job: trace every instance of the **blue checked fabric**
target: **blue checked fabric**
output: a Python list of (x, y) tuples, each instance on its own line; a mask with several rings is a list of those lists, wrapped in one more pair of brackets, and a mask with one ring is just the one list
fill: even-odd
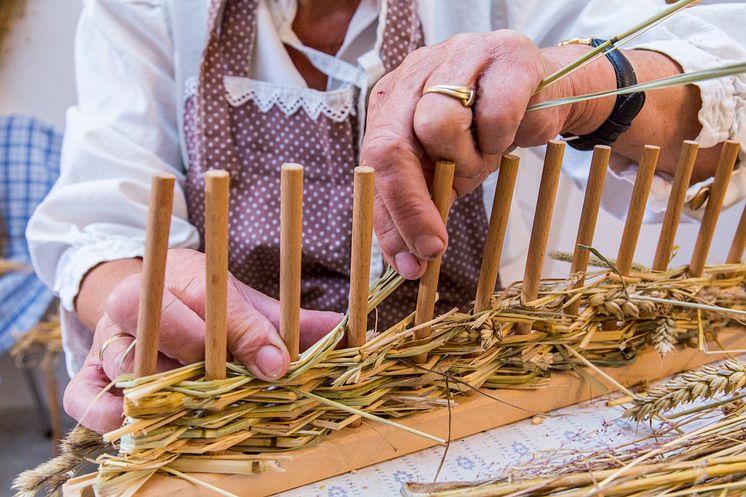
[(59, 175), (59, 169), (62, 135), (54, 129), (32, 118), (17, 116), (0, 116), (0, 257), (24, 264), (29, 269), (19, 272), (7, 273), (0, 277), (0, 354), (11, 347), (18, 334), (28, 331), (42, 318), (53, 300), (53, 295), (33, 273), (25, 235), (26, 226), (32, 213), (51, 188)]

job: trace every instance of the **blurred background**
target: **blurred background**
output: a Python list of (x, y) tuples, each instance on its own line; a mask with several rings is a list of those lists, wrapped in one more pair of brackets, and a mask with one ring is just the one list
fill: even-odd
[[(63, 133), (65, 109), (75, 102), (73, 46), (76, 23), (82, 7), (81, 0), (0, 0), (0, 119), (10, 116), (30, 116)], [(54, 354), (55, 343), (28, 344), (27, 352), (11, 357), (10, 347), (17, 343), (16, 336), (24, 330), (6, 328), (0, 333), (3, 340), (0, 347), (0, 496), (11, 496), (10, 483), (18, 473), (50, 458), (54, 448), (52, 432), (68, 431), (74, 424), (61, 410), (61, 394), (68, 380), (61, 359)], [(24, 311), (23, 305), (12, 305), (13, 296), (29, 288), (28, 274), (19, 276), (24, 281), (17, 281), (16, 275), (0, 276), (0, 322), (4, 321), (17, 310)], [(0, 152), (0, 177), (11, 178), (9, 154)], [(0, 258), (9, 258), (12, 247), (0, 246)], [(10, 223), (1, 221), (4, 213), (0, 211), (0, 229), (9, 229)], [(3, 188), (0, 180), (0, 195), (13, 195)]]
[[(0, 117), (27, 116), (53, 128), (59, 134), (64, 133), (65, 110), (75, 102), (73, 51), (75, 29), (82, 2), (78, 0), (0, 0)], [(73, 423), (60, 409), (61, 394), (67, 381), (61, 360), (54, 360), (54, 347), (37, 343), (24, 355), (11, 357), (10, 348), (27, 329), (8, 330), (6, 340), (0, 350), (0, 495), (10, 495), (9, 483), (17, 473), (49, 458), (53, 453), (52, 433), (65, 432)], [(562, 178), (551, 235), (550, 249), (572, 250), (583, 194), (568, 178)], [(514, 214), (516, 205), (526, 204), (523, 212), (531, 213), (538, 186), (540, 154), (528, 151), (522, 154), (524, 159), (515, 196)], [(716, 234), (710, 259), (714, 262), (724, 260), (743, 206), (743, 202), (723, 212)], [(615, 257), (624, 222), (603, 211), (600, 216), (594, 245), (605, 254)], [(648, 225), (643, 228), (635, 259), (644, 264), (651, 264), (660, 226)], [(681, 249), (674, 263), (686, 264), (699, 226), (691, 222), (680, 227), (677, 242)], [(502, 270), (502, 282), (506, 284), (522, 277), (524, 260), (520, 257)], [(0, 313), (9, 313), (13, 309), (1, 305), (12, 295), (1, 293), (10, 289), (10, 276), (0, 277)], [(565, 276), (569, 265), (550, 261), (545, 268), (546, 276)], [(0, 176), (15, 174), (9, 161), (4, 164), (0, 147)], [(0, 247), (0, 258), (9, 258), (9, 247)], [(3, 189), (0, 180), (0, 196), (13, 193)], [(523, 224), (530, 227), (531, 220), (529, 215)], [(513, 236), (523, 236), (519, 229)]]

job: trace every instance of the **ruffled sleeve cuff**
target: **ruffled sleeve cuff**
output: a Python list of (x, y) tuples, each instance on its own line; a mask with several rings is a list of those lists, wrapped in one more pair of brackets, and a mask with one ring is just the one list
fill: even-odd
[(83, 245), (70, 247), (63, 253), (58, 265), (53, 290), (59, 297), (63, 310), (74, 312), (74, 300), (80, 289), (80, 285), (84, 277), (89, 271), (100, 263), (123, 259), (142, 257), (144, 252), (144, 240), (136, 238), (117, 237), (100, 240)]

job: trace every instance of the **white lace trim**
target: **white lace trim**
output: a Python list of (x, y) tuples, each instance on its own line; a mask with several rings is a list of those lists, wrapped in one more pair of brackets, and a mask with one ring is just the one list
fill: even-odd
[(356, 92), (353, 86), (349, 85), (337, 90), (324, 92), (308, 88), (290, 87), (241, 77), (227, 76), (223, 79), (227, 101), (232, 105), (238, 107), (252, 100), (262, 112), (266, 112), (275, 105), (287, 115), (292, 115), (301, 108), (314, 120), (322, 114), (336, 122), (344, 121), (351, 115), (356, 115)]

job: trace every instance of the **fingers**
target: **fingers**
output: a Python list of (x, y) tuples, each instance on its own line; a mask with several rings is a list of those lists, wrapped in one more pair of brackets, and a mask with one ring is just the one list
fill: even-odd
[[(114, 394), (111, 390), (104, 392), (111, 380), (102, 367), (98, 357), (102, 345), (111, 335), (101, 335), (95, 334), (92, 346), (81, 369), (71, 380), (64, 393), (63, 404), (65, 411), (84, 426), (99, 433), (105, 433), (121, 426), (123, 406), (123, 397)], [(112, 326), (99, 326), (104, 332), (111, 331)], [(109, 319), (105, 316), (102, 321)]]
[(379, 244), (388, 264), (392, 266), (397, 272), (406, 278), (411, 279), (416, 279), (421, 277), (424, 273), (427, 266), (427, 262), (421, 261), (409, 251), (405, 241), (401, 236), (389, 212), (385, 202), (380, 195), (376, 195), (374, 201), (374, 224), (376, 227), (376, 235)]
[[(300, 316), (300, 349), (305, 350), (319, 340), (340, 323), (344, 316), (335, 312), (307, 310), (302, 309)], [(263, 294), (245, 285), (238, 283), (239, 288), (249, 302), (263, 315), (268, 319), (275, 328), (279, 328), (279, 314), (280, 312), (279, 301)]]
[[(183, 364), (198, 362), (204, 359), (204, 344), (205, 328), (204, 319), (166, 288), (163, 297), (163, 306), (160, 324), (159, 350), (168, 356), (177, 360)], [(124, 279), (113, 291), (107, 304), (107, 312), (115, 324), (123, 331), (135, 337), (137, 327), (140, 287), (140, 274)], [(122, 344), (115, 344), (119, 349)]]
[[(287, 371), (289, 364), (289, 355), (276, 329), (268, 319), (258, 311), (240, 290), (240, 283), (231, 275), (228, 282), (227, 303), (227, 336), (228, 348), (234, 359), (242, 363), (257, 377), (267, 380), (274, 380), (283, 376)], [(169, 252), (169, 262), (166, 279), (169, 291), (180, 301), (200, 318), (204, 319), (206, 293), (204, 280), (205, 254), (189, 250), (174, 250)], [(204, 322), (199, 346), (204, 349)], [(190, 267), (191, 271), (184, 271), (183, 267)]]
[(228, 346), (235, 359), (242, 363), (257, 377), (267, 380), (274, 380), (280, 378), (286, 373), (289, 366), (290, 358), (286, 348), (275, 326), (245, 298), (239, 287), (240, 283), (234, 278), (230, 278), (228, 288)]
[(84, 426), (99, 433), (104, 433), (120, 427), (122, 422), (123, 398), (110, 392), (102, 392), (110, 382), (100, 365), (87, 362), (79, 372), (72, 379), (65, 390), (63, 402), (65, 411)]
[[(442, 159), (453, 160), (457, 165), (454, 185), (459, 195), (464, 195), (475, 189), (489, 173), (488, 162), (477, 146), (472, 132), (473, 116), (472, 109), (464, 106), (460, 99), (439, 93), (422, 94), (414, 110), (414, 131), (419, 141), (429, 157), (433, 160)], [(480, 76), (489, 62), (482, 52), (474, 50), (473, 35), (463, 35), (452, 38), (443, 50), (443, 60), (432, 71), (425, 83), (423, 90), (438, 85), (449, 84), (476, 89), (479, 83)]]
[[(114, 380), (126, 373), (132, 373), (134, 369), (134, 349), (132, 345), (134, 341), (133, 335), (125, 331), (106, 314), (100, 321), (94, 336), (94, 341), (91, 350), (95, 355), (94, 359), (98, 361), (109, 379)], [(183, 363), (159, 353), (156, 365), (156, 372), (166, 371), (180, 367)]]
[(490, 63), (485, 67), (480, 79), (477, 101), (474, 108), (475, 134), (479, 149), (486, 154), (502, 154), (510, 148), (514, 141), (517, 129), (524, 118), (525, 110), (534, 91), (544, 76), (541, 52), (530, 39), (512, 31), (503, 30), (492, 34), (488, 39), (490, 44)]
[[(411, 127), (403, 128), (374, 125), (368, 132), (361, 161), (376, 170), (376, 208), (374, 223), (377, 237), (388, 260), (399, 273), (410, 279), (418, 277), (423, 271), (421, 262), (432, 259), (443, 253), (447, 245), (448, 237), (440, 215), (431, 200), (426, 180), (422, 169), (424, 160), (414, 146), (416, 139), (412, 134)], [(393, 96), (385, 103), (399, 107), (404, 105), (396, 105)], [(399, 116), (410, 122), (412, 117)], [(413, 254), (419, 261), (412, 260)]]

